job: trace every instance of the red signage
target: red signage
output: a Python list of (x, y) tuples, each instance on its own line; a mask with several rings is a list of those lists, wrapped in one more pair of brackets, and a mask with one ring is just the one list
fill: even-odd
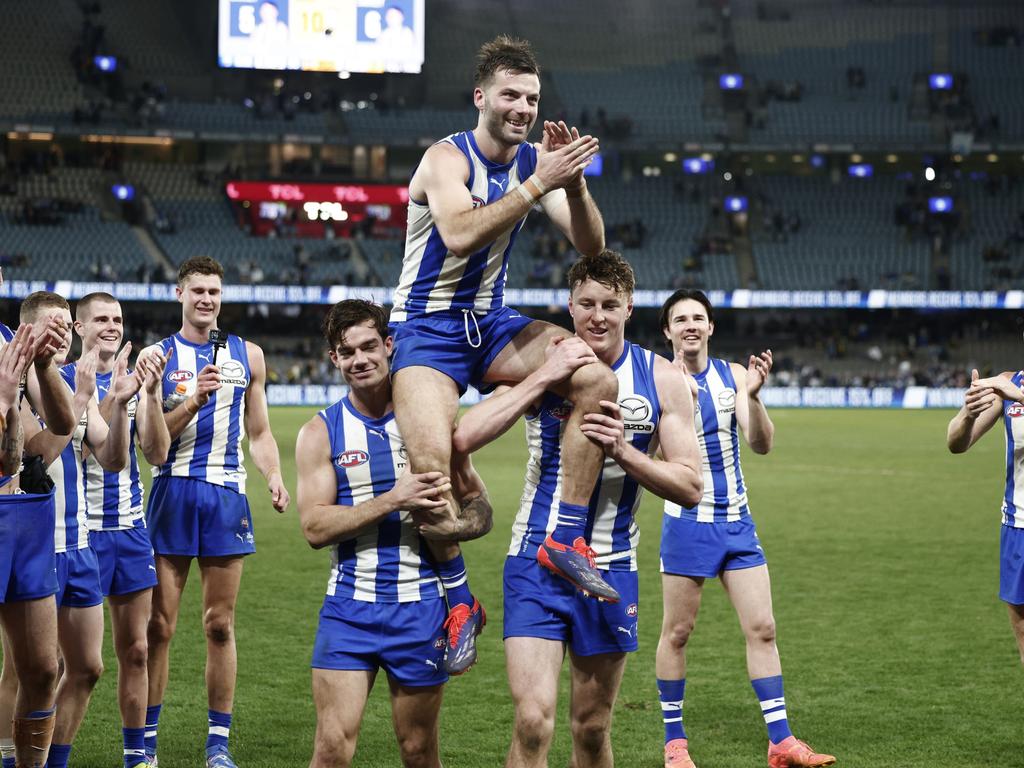
[(226, 184), (225, 190), (228, 197), (233, 200), (244, 201), (274, 201), (298, 203), (309, 201), (372, 205), (378, 204), (406, 206), (409, 198), (408, 187), (398, 185), (376, 185), (372, 184), (354, 185), (314, 183), (296, 183), (231, 181)]

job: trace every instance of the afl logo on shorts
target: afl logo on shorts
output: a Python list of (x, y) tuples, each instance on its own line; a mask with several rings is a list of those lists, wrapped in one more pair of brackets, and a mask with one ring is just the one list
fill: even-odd
[(547, 409), (551, 416), (560, 421), (567, 421), (571, 416), (573, 408), (572, 404), (568, 402), (565, 402), (557, 406)]
[(638, 605), (634, 603), (629, 605), (626, 609), (626, 615), (632, 617), (636, 617), (638, 614)]
[(192, 371), (178, 369), (169, 373), (167, 377), (172, 382), (178, 383), (190, 380), (195, 377)]
[(337, 466), (347, 469), (356, 467), (365, 464), (369, 458), (367, 453), (361, 450), (351, 450), (342, 453), (335, 457), (334, 461)]
[(654, 428), (652, 420), (653, 407), (648, 399), (640, 395), (635, 394), (623, 398), (618, 402), (624, 423), (624, 427), (626, 431), (653, 432)]
[(1024, 416), (1024, 404), (1016, 403), (1009, 406), (1006, 411), (1007, 415), (1014, 418)]
[(433, 647), (439, 650), (444, 648), (446, 643), (444, 637), (438, 637), (433, 643)]

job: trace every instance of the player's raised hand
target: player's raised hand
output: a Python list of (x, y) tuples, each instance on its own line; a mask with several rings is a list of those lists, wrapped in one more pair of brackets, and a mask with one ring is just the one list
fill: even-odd
[(599, 142), (595, 137), (588, 135), (579, 138), (557, 149), (539, 152), (535, 174), (543, 187), (544, 192), (577, 184), (584, 169), (599, 151)]
[(208, 402), (212, 393), (220, 389), (221, 385), (219, 369), (216, 365), (208, 364), (201, 369), (197, 378), (196, 390), (192, 396), (197, 404), (200, 408)]
[(160, 394), (161, 381), (167, 364), (173, 354), (173, 346), (165, 352), (155, 352), (148, 354), (141, 354), (136, 362), (136, 373), (142, 376), (142, 385), (148, 395), (156, 396)]
[(21, 383), (28, 365), (34, 356), (35, 342), (34, 329), (32, 324), (21, 324), (12, 339), (0, 349), (0, 417), (5, 416), (9, 409), (17, 402)]
[(590, 413), (584, 414), (584, 423), (579, 427), (589, 439), (601, 446), (607, 456), (617, 461), (625, 452), (628, 445), (625, 438), (624, 422), (619, 405), (615, 402), (602, 400), (599, 404), (605, 413)]
[(976, 371), (972, 371), (972, 382), (968, 393), (984, 390), (988, 390), (994, 393), (1003, 399), (1019, 402), (1024, 401), (1024, 392), (1008, 378), (1004, 376), (996, 376), (985, 378), (975, 378)]
[(98, 365), (99, 351), (99, 347), (95, 346), (91, 350), (80, 357), (76, 365), (75, 376), (75, 387), (77, 393), (81, 393), (85, 396), (91, 398), (96, 390), (96, 373)]
[(766, 381), (772, 367), (773, 360), (771, 350), (767, 349), (759, 355), (751, 355), (748, 364), (746, 380), (747, 393), (749, 397), (753, 397), (757, 395)]
[(268, 482), (268, 489), (270, 493), (272, 504), (277, 512), (282, 513), (286, 511), (290, 502), (290, 495), (284, 483), (283, 478), (279, 470), (272, 472)]
[(42, 330), (34, 339), (33, 356), (34, 362), (42, 366), (46, 366), (50, 363), (57, 352), (69, 338), (72, 329), (61, 317), (51, 316)]
[(577, 337), (565, 337), (559, 336), (551, 339), (545, 351), (546, 360), (542, 367), (550, 383), (555, 383), (563, 381), (568, 378), (578, 369), (590, 363), (598, 362), (598, 358), (592, 349), (581, 339)]
[(432, 471), (423, 473), (406, 472), (398, 477), (392, 489), (388, 492), (399, 509), (415, 509), (420, 508), (435, 509), (447, 506), (447, 502), (442, 495), (451, 491), (451, 482), (449, 477), (438, 471)]

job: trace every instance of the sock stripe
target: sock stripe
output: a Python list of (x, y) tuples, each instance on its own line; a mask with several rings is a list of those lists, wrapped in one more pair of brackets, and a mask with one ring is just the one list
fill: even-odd
[(786, 709), (782, 709), (772, 712), (764, 714), (764, 719), (766, 723), (772, 723), (787, 719)]
[(219, 736), (226, 738), (229, 736), (230, 730), (229, 728), (221, 726), (217, 726), (211, 725), (208, 731), (209, 735)]
[(768, 699), (760, 701), (760, 704), (762, 711), (766, 712), (777, 708), (785, 706), (785, 700), (783, 696), (778, 698)]
[(663, 712), (674, 711), (681, 711), (683, 707), (683, 701), (661, 701), (661, 707)]

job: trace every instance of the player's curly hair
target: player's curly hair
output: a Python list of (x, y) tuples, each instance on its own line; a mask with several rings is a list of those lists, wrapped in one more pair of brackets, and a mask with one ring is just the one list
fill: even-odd
[(48, 291), (36, 291), (27, 296), (21, 303), (19, 313), (19, 321), (25, 323), (35, 322), (41, 311), (47, 308), (70, 309), (68, 301), (62, 296), (56, 293)]
[(497, 72), (509, 71), (515, 74), (529, 74), (540, 75), (540, 68), (532, 48), (529, 42), (503, 34), (482, 45), (478, 51), (476, 59), (475, 86), (480, 87), (488, 83)]
[(709, 322), (714, 322), (713, 311), (713, 307), (709, 299), (705, 293), (698, 289), (681, 288), (673, 292), (663, 304), (659, 314), (659, 325), (662, 330), (667, 330), (671, 319), (670, 313), (674, 305), (683, 300), (693, 300), (698, 302), (704, 306), (707, 314), (707, 318)]
[(182, 286), (187, 278), (193, 274), (204, 275), (214, 275), (223, 280), (224, 276), (224, 270), (222, 265), (214, 259), (208, 256), (194, 256), (184, 261), (180, 266), (178, 274), (178, 285)]
[(587, 280), (593, 280), (628, 296), (633, 294), (635, 287), (635, 273), (629, 262), (619, 253), (608, 248), (595, 255), (581, 257), (571, 265), (566, 276), (570, 292)]
[(349, 328), (370, 321), (383, 340), (389, 336), (388, 325), (388, 314), (384, 307), (371, 301), (360, 299), (347, 299), (339, 302), (332, 306), (322, 324), (322, 331), (330, 351), (336, 351), (344, 342), (345, 334)]

